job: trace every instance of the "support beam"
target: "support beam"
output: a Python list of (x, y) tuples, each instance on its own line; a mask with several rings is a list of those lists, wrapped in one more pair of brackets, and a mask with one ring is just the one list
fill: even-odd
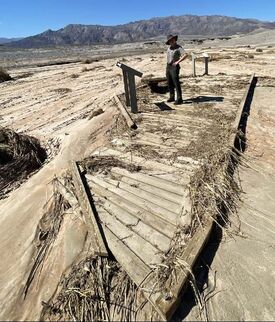
[(131, 117), (127, 110), (122, 103), (118, 97), (119, 96), (114, 95), (114, 97), (116, 104), (117, 107), (125, 119), (126, 122), (129, 127), (129, 128), (133, 129), (137, 129), (137, 126)]
[(93, 241), (93, 246), (95, 254), (99, 256), (108, 257), (108, 252), (96, 219), (88, 196), (83, 182), (81, 176), (80, 172), (79, 167), (75, 161), (70, 161), (70, 167), (77, 197), (79, 203), (83, 212), (88, 229), (88, 231)]
[(123, 74), (124, 86), (125, 92), (126, 102), (126, 106), (130, 106), (130, 100), (129, 85), (127, 72), (124, 70), (123, 69)]
[(136, 93), (135, 80), (135, 76), (133, 74), (129, 74), (128, 77), (129, 84), (130, 96), (131, 112), (135, 114), (138, 112), (137, 101)]

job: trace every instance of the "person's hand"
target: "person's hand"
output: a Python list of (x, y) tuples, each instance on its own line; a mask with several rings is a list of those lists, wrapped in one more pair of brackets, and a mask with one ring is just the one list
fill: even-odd
[(179, 61), (177, 61), (172, 64), (173, 66), (177, 66), (179, 63)]

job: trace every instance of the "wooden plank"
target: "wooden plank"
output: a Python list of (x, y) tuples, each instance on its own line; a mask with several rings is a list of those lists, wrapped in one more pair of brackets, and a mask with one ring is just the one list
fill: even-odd
[(110, 178), (106, 178), (105, 181), (118, 187), (123, 190), (143, 199), (153, 203), (157, 204), (168, 211), (172, 211), (174, 213), (180, 213), (182, 207), (181, 206), (182, 203), (179, 203), (179, 200), (184, 198), (178, 198), (177, 203), (174, 202), (167, 199), (165, 195), (161, 197), (158, 193), (158, 192), (154, 194), (153, 191), (154, 186), (151, 186), (145, 191), (139, 187), (139, 186), (134, 183), (134, 185), (132, 185), (119, 179)]
[(151, 270), (139, 257), (134, 254), (124, 242), (124, 241), (118, 238), (107, 226), (103, 225), (103, 229), (110, 249), (112, 253), (116, 259), (123, 267), (129, 276), (135, 283), (138, 286), (142, 284), (146, 278), (146, 277), (150, 275)]
[(94, 196), (96, 206), (102, 207), (120, 221), (127, 227), (128, 227), (159, 250), (163, 252), (167, 252), (170, 248), (170, 238), (166, 237), (163, 233), (161, 233), (148, 225), (139, 218), (135, 217), (134, 215), (111, 201), (104, 198)]
[(130, 102), (129, 87), (128, 79), (126, 71), (123, 71), (124, 86), (125, 92), (126, 102), (126, 106), (130, 106)]
[(150, 84), (154, 84), (152, 83), (158, 84), (156, 83), (167, 81), (167, 78), (165, 77), (146, 77), (142, 78), (141, 82), (143, 83)]
[(138, 77), (142, 77), (143, 75), (143, 73), (136, 70), (122, 63), (118, 62), (117, 63), (116, 65), (122, 69), (122, 70), (127, 72), (128, 73), (132, 75), (134, 75)]
[(229, 142), (231, 147), (233, 148), (237, 136), (237, 132), (239, 128), (241, 119), (243, 114), (244, 109), (248, 98), (249, 93), (253, 84), (255, 78), (255, 74), (252, 74), (250, 78), (249, 83), (246, 88), (245, 92), (239, 106), (234, 122), (232, 126), (233, 131), (234, 131), (231, 135)]
[(174, 285), (170, 289), (169, 293), (169, 297), (161, 293), (152, 295), (151, 300), (155, 302), (155, 304), (158, 308), (158, 312), (161, 312), (161, 316), (163, 317), (164, 321), (170, 321), (175, 311), (180, 303), (180, 298), (184, 291), (187, 287), (187, 283), (190, 277), (190, 273), (199, 256), (205, 245), (208, 241), (212, 230), (213, 225), (213, 221), (211, 218), (206, 224), (204, 228), (198, 230), (189, 243), (184, 253), (183, 254), (182, 259), (186, 264), (186, 268), (182, 269), (177, 272), (178, 279)]
[(78, 165), (75, 161), (71, 161), (70, 166), (77, 197), (85, 218), (88, 229), (94, 243), (93, 247), (96, 255), (108, 257), (108, 252), (106, 248), (105, 244), (96, 219), (88, 196), (83, 182), (80, 173)]
[(180, 184), (166, 180), (167, 179), (157, 177), (153, 175), (147, 174), (143, 172), (130, 172), (125, 169), (115, 167), (111, 169), (111, 172), (128, 177), (137, 181), (154, 186), (163, 190), (166, 190), (173, 193), (177, 195), (181, 198), (186, 194), (186, 188), (187, 187), (182, 184)]
[(117, 187), (98, 177), (90, 177), (88, 178), (92, 181), (89, 181), (100, 186), (118, 195), (118, 196), (130, 201), (130, 202), (135, 204), (141, 208), (145, 211), (147, 210), (149, 213), (153, 213), (157, 216), (171, 223), (172, 224), (176, 225), (179, 219), (180, 215), (178, 212), (178, 214), (163, 208), (159, 205), (152, 202), (148, 201), (129, 192), (123, 190)]
[(131, 112), (135, 114), (138, 113), (137, 99), (136, 92), (135, 80), (135, 76), (131, 74), (128, 75), (129, 86), (130, 94), (130, 98)]
[[(159, 82), (163, 82), (167, 81), (167, 78), (165, 77), (147, 76), (149, 77), (143, 77), (141, 80), (141, 82), (149, 85), (152, 84), (158, 84)], [(181, 79), (185, 77), (182, 74), (179, 78)]]
[[(148, 300), (156, 310), (164, 321), (166, 317), (156, 304), (152, 297), (155, 286), (150, 278), (152, 271), (143, 261), (131, 251), (124, 241), (118, 238), (107, 226), (103, 226), (104, 232), (111, 250), (114, 256), (119, 263), (123, 263), (122, 265), (125, 270), (129, 276), (134, 282), (138, 287), (147, 289), (143, 293)], [(150, 291), (150, 290), (152, 290), (152, 295)]]
[(166, 236), (170, 238), (174, 238), (174, 233), (176, 226), (163, 219), (158, 216), (147, 211), (137, 205), (122, 197), (90, 181), (89, 184), (92, 192), (97, 194), (107, 199), (111, 202), (121, 207), (130, 213), (137, 218), (141, 220), (148, 225)]
[[(192, 270), (200, 254), (208, 240), (210, 236), (212, 230), (213, 224), (213, 219), (211, 218), (207, 220), (204, 228), (199, 228), (189, 242), (186, 249), (183, 254), (182, 259), (186, 264), (186, 269), (181, 270), (175, 274), (178, 277), (177, 280), (171, 289), (171, 297), (168, 298), (168, 300), (161, 294), (158, 295), (156, 294), (153, 295), (154, 299), (153, 300), (159, 308), (166, 320), (170, 320), (176, 309), (179, 303), (179, 298), (183, 291), (190, 277), (190, 270)], [(254, 81), (255, 76), (254, 73), (251, 77), (238, 110), (236, 116), (233, 126), (234, 132), (230, 140), (230, 149), (234, 148), (234, 143), (237, 135), (237, 131), (239, 127), (241, 118), (246, 104), (251, 87)]]
[(126, 109), (118, 97), (119, 96), (114, 95), (114, 98), (117, 106), (119, 110), (125, 119), (126, 122), (129, 127), (129, 128), (133, 129), (137, 129), (137, 126)]
[[(161, 263), (162, 258), (161, 253), (158, 249), (151, 244), (140, 236), (134, 231), (127, 227), (122, 223), (115, 217), (103, 208), (98, 205), (97, 210), (100, 219), (103, 225), (107, 226), (119, 239), (124, 241), (124, 244), (128, 246), (131, 251), (143, 261), (146, 265), (150, 267), (152, 265)], [(123, 266), (123, 262), (119, 263)]]

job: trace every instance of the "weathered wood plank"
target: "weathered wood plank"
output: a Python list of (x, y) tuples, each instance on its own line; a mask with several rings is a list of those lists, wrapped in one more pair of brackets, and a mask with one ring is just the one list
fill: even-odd
[(255, 78), (255, 74), (252, 74), (248, 84), (246, 88), (245, 92), (239, 106), (234, 122), (232, 126), (233, 131), (234, 131), (231, 135), (229, 143), (230, 143), (230, 147), (234, 148), (234, 144), (236, 139), (238, 128), (239, 130), (240, 123), (243, 113), (248, 97), (250, 91), (253, 84)]
[(179, 196), (180, 198), (186, 194), (186, 187), (184, 187), (184, 185), (169, 181), (165, 179), (161, 178), (151, 175), (140, 172), (135, 173), (131, 173), (125, 169), (119, 168), (112, 168), (112, 172), (137, 180), (137, 181), (151, 185), (161, 189), (169, 191)]
[[(161, 198), (159, 197), (162, 197), (156, 193), (158, 193), (157, 191), (154, 195), (153, 190), (154, 186), (151, 186), (152, 188), (145, 191), (142, 189), (137, 185), (136, 184), (132, 185), (119, 179), (111, 178), (113, 179), (107, 178), (106, 177), (105, 181), (118, 187), (124, 191), (128, 192), (149, 202), (155, 203), (164, 209), (168, 211), (172, 211), (174, 213), (180, 213), (182, 208), (182, 203), (176, 202), (178, 203), (176, 203), (171, 201), (167, 199), (165, 195)], [(183, 197), (182, 198), (178, 198), (177, 202), (178, 201), (182, 201)]]
[(139, 218), (136, 217), (121, 207), (110, 201), (105, 199), (106, 198), (98, 197), (94, 196), (95, 205), (103, 208), (115, 217), (120, 221), (127, 227), (128, 227), (141, 237), (146, 240), (160, 251), (166, 253), (170, 248), (170, 241), (171, 239), (167, 237), (163, 234), (159, 232), (145, 223)]
[(141, 220), (151, 227), (168, 237), (173, 239), (176, 226), (161, 218), (145, 210), (139, 206), (120, 196), (119, 196), (112, 192), (91, 181), (88, 182), (92, 192), (97, 194), (104, 198), (108, 199), (111, 202), (121, 207), (133, 215), (137, 218)]
[(84, 214), (87, 226), (88, 226), (88, 230), (91, 236), (94, 243), (93, 247), (96, 255), (107, 257), (108, 256), (108, 252), (106, 248), (105, 244), (96, 219), (88, 196), (83, 182), (80, 173), (78, 165), (75, 161), (70, 161), (70, 167), (72, 174), (74, 185), (76, 190), (76, 194), (80, 205)]
[(134, 129), (138, 128), (137, 127), (137, 126), (126, 109), (118, 97), (119, 96), (114, 95), (114, 98), (117, 106), (119, 110), (125, 119), (126, 122), (129, 127), (129, 128)]
[(107, 226), (103, 225), (103, 229), (110, 249), (112, 253), (118, 262), (121, 263), (123, 267), (127, 273), (137, 286), (141, 285), (144, 281), (146, 277), (150, 275), (151, 270), (139, 257), (135, 255), (123, 241), (110, 230)]
[(134, 282), (136, 285), (142, 289), (145, 296), (162, 318), (165, 321), (165, 316), (156, 303), (153, 299), (155, 298), (152, 297), (155, 286), (150, 278), (152, 271), (140, 258), (133, 253), (123, 240), (122, 240), (111, 231), (108, 227), (103, 225), (104, 232), (108, 241), (111, 250), (114, 256), (119, 263), (123, 263), (123, 267), (129, 276)]
[[(124, 241), (124, 244), (126, 244), (136, 256), (137, 256), (148, 266), (160, 263), (161, 259), (160, 251), (146, 240), (141, 237), (133, 230), (127, 227), (122, 223), (114, 216), (103, 208), (97, 205), (97, 211), (102, 224), (106, 225), (119, 239)], [(121, 262), (122, 267), (123, 266), (124, 262)]]
[(128, 77), (129, 84), (130, 96), (131, 108), (131, 112), (135, 114), (138, 112), (137, 100), (136, 91), (135, 80), (135, 76), (131, 74), (129, 74)]
[(172, 224), (176, 225), (179, 219), (179, 217), (180, 213), (175, 213), (166, 209), (165, 209), (159, 205), (144, 199), (140, 197), (129, 192), (128, 192), (116, 187), (116, 186), (109, 183), (105, 180), (95, 176), (96, 177), (89, 177), (93, 183), (94, 183), (118, 195), (118, 196), (130, 201), (130, 202), (135, 204), (142, 208), (144, 211), (148, 211), (171, 223)]
[(123, 70), (124, 87), (125, 91), (126, 102), (126, 106), (130, 106), (130, 99), (129, 88), (128, 79), (126, 71)]

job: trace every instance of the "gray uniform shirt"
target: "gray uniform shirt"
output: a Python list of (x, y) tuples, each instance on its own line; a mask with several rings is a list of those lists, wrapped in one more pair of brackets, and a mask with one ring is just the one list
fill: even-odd
[(177, 44), (174, 48), (171, 48), (171, 46), (168, 47), (167, 54), (167, 64), (172, 64), (180, 59), (181, 57), (185, 52), (185, 51), (181, 46)]

